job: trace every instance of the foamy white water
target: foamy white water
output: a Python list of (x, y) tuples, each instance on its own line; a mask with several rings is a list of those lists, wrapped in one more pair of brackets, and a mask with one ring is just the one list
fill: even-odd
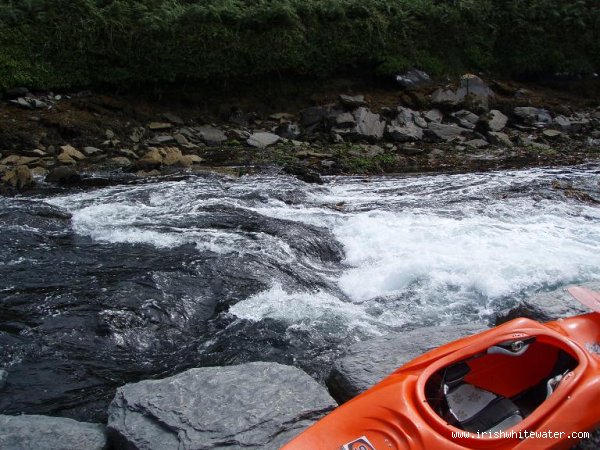
[[(312, 187), (291, 179), (276, 177), (247, 177), (241, 180), (194, 179), (133, 187), (122, 187), (53, 199), (53, 203), (73, 212), (72, 226), (79, 233), (100, 241), (115, 243), (148, 244), (162, 249), (190, 244), (205, 252), (252, 255), (257, 259), (270, 258), (280, 267), (288, 266), (299, 274), (299, 283), (288, 283), (275, 271), (262, 273), (267, 289), (247, 297), (230, 308), (230, 313), (246, 321), (276, 320), (307, 328), (331, 325), (338, 331), (356, 329), (377, 333), (393, 328), (419, 324), (458, 323), (481, 319), (531, 293), (575, 282), (600, 279), (600, 210), (596, 204), (569, 199), (552, 187), (553, 182), (567, 182), (597, 198), (598, 167), (558, 170), (540, 169), (480, 174), (407, 177), (339, 178), (322, 187)], [(314, 241), (336, 239), (343, 248), (343, 261), (335, 267), (315, 255), (301, 251), (307, 243), (305, 228), (294, 229), (294, 223), (324, 232)], [(224, 211), (238, 223), (231, 227), (216, 226), (209, 218)], [(251, 222), (266, 221), (248, 230), (244, 225), (246, 215)], [(288, 232), (270, 230), (270, 219)]]

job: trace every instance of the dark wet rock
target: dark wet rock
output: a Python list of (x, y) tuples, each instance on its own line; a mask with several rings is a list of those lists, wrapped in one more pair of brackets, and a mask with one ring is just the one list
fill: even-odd
[(197, 127), (194, 129), (200, 137), (205, 144), (209, 146), (218, 146), (222, 144), (227, 141), (227, 137), (223, 131), (214, 127), (206, 126), (201, 127)]
[(329, 113), (329, 109), (325, 107), (321, 106), (316, 106), (314, 107), (310, 107), (305, 109), (300, 112), (300, 122), (303, 127), (313, 127), (319, 124), (325, 120)]
[(468, 107), (473, 109), (478, 112), (488, 111), (490, 102), (494, 98), (494, 94), (490, 87), (478, 76), (471, 74), (466, 74), (461, 77), (459, 88), (456, 94), (458, 99)]
[(514, 115), (523, 123), (530, 125), (546, 126), (552, 124), (552, 117), (548, 111), (544, 109), (532, 107), (516, 107), (514, 110)]
[(11, 100), (16, 99), (22, 97), (26, 97), (29, 93), (29, 89), (25, 87), (16, 87), (5, 91), (4, 96), (5, 99)]
[(591, 433), (590, 438), (582, 440), (579, 444), (572, 448), (572, 450), (598, 450), (600, 447), (600, 428)]
[(434, 141), (450, 141), (459, 138), (471, 131), (459, 126), (451, 124), (444, 124), (432, 122), (429, 125), (428, 129), (425, 130), (425, 135), (430, 139)]
[(5, 370), (0, 369), (0, 392), (6, 386), (8, 378), (8, 372)]
[(301, 136), (301, 131), (297, 123), (282, 123), (276, 128), (275, 133), (281, 137), (287, 139), (296, 139)]
[(431, 99), (432, 104), (445, 108), (454, 107), (458, 105), (460, 101), (456, 93), (453, 89), (449, 88), (440, 88), (433, 93)]
[(501, 112), (497, 110), (492, 110), (487, 113), (483, 115), (479, 118), (478, 125), (483, 131), (499, 132), (503, 130), (506, 126), (508, 122), (508, 117)]
[(289, 164), (283, 167), (283, 171), (288, 174), (293, 176), (302, 181), (313, 184), (324, 184), (320, 174), (310, 169), (305, 166), (298, 164)]
[(35, 184), (31, 170), (27, 166), (23, 165), (19, 165), (13, 169), (6, 171), (2, 177), (2, 182), (6, 185), (10, 186), (19, 190), (25, 189), (34, 186)]
[(108, 448), (106, 434), (104, 426), (97, 424), (78, 422), (72, 419), (34, 415), (9, 416), (0, 414), (0, 448), (14, 450), (77, 450), (81, 449), (90, 450), (103, 450)]
[(379, 382), (398, 368), (417, 357), (444, 344), (478, 332), (486, 328), (483, 324), (479, 325), (471, 325), (422, 328), (403, 333), (394, 333), (357, 343), (349, 347), (344, 356), (336, 361), (328, 378), (327, 384), (334, 398), (340, 402), (347, 401), (368, 389)]
[(161, 380), (147, 380), (119, 388), (109, 408), (108, 430), (119, 448), (131, 450), (157, 450), (182, 448), (209, 449), (241, 448), (254, 449), (277, 449), (335, 407), (335, 403), (324, 388), (305, 373), (295, 368), (278, 364), (257, 362), (236, 366), (192, 369), (175, 376)]
[(163, 118), (169, 122), (176, 125), (183, 125), (185, 124), (184, 120), (180, 117), (172, 113), (168, 112), (163, 114)]
[(351, 96), (343, 94), (339, 96), (339, 100), (342, 105), (343, 106), (350, 109), (353, 109), (364, 106), (368, 106), (363, 95)]
[(396, 82), (402, 87), (406, 89), (412, 89), (422, 87), (430, 84), (431, 80), (430, 76), (426, 72), (416, 69), (412, 69), (402, 74), (396, 75)]
[(251, 135), (247, 140), (247, 144), (253, 147), (260, 148), (262, 149), (273, 145), (277, 143), (281, 138), (276, 134), (268, 132), (256, 132)]
[[(539, 293), (532, 296), (522, 301), (514, 307), (501, 312), (496, 317), (496, 324), (500, 324), (518, 317), (525, 317), (544, 322), (591, 312), (591, 311), (583, 306), (568, 293), (563, 287), (554, 291)], [(591, 282), (587, 283), (582, 283), (579, 285), (595, 290), (600, 290), (600, 282)]]
[(383, 137), (385, 128), (385, 122), (380, 115), (372, 112), (368, 108), (360, 107), (353, 114), (356, 122), (356, 126), (346, 131), (342, 135), (342, 137), (352, 140), (379, 141)]
[(78, 183), (81, 181), (81, 177), (77, 171), (69, 167), (61, 166), (53, 169), (49, 172), (45, 179), (46, 182), (54, 183), (62, 185), (73, 185)]

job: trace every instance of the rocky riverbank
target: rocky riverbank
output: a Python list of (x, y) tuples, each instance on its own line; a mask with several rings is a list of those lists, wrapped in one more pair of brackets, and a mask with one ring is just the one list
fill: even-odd
[(123, 173), (143, 177), (175, 172), (216, 170), (239, 174), (275, 166), (306, 181), (319, 183), (321, 175), (448, 171), (469, 171), (543, 165), (575, 164), (600, 157), (600, 112), (597, 99), (583, 97), (564, 91), (489, 80), (468, 74), (449, 84), (434, 83), (424, 72), (412, 71), (399, 75), (396, 88), (332, 91), (297, 102), (308, 107), (283, 112), (261, 107), (261, 112), (235, 107), (217, 113), (196, 107), (143, 102), (83, 92), (72, 95), (32, 94), (24, 87), (8, 91), (0, 107), (0, 175), (4, 193), (33, 188), (42, 181), (64, 185), (97, 185)]
[[(126, 385), (118, 390), (110, 407), (108, 425), (81, 423), (68, 419), (39, 416), (0, 416), (0, 447), (16, 450), (29, 449), (34, 441), (39, 449), (120, 449), (159, 450), (175, 448), (206, 449), (245, 448), (277, 449), (336, 406), (334, 399), (342, 403), (359, 394), (381, 380), (397, 367), (440, 345), (487, 328), (487, 323), (451, 327), (428, 327), (405, 333), (391, 334), (352, 345), (334, 365), (327, 383), (329, 391), (299, 369), (274, 363), (250, 363), (236, 366), (193, 369), (162, 380), (148, 380)], [(562, 289), (534, 296), (498, 316), (498, 324), (518, 315), (541, 320), (548, 320), (582, 313)], [(580, 450), (595, 449), (600, 439), (600, 432), (594, 432), (591, 438), (580, 443), (576, 448)], [(599, 283), (587, 283), (588, 288), (599, 289)]]

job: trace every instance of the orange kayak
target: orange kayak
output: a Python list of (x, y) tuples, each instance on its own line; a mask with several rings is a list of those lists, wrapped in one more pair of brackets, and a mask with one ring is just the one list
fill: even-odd
[[(600, 314), (592, 313), (543, 324), (529, 319), (519, 318), (487, 331), (445, 345), (423, 355), (403, 366), (372, 388), (338, 408), (286, 445), (282, 450), (384, 450), (417, 449), (569, 449), (585, 435), (581, 433), (600, 427)], [(575, 292), (590, 303), (598, 293)]]

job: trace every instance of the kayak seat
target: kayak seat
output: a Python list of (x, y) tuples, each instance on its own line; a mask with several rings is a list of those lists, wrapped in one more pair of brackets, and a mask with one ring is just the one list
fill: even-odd
[(493, 432), (505, 430), (521, 422), (523, 418), (518, 407), (512, 400), (482, 389), (468, 383), (463, 383), (455, 387), (445, 386), (445, 396), (450, 413), (463, 430), (474, 432)]

